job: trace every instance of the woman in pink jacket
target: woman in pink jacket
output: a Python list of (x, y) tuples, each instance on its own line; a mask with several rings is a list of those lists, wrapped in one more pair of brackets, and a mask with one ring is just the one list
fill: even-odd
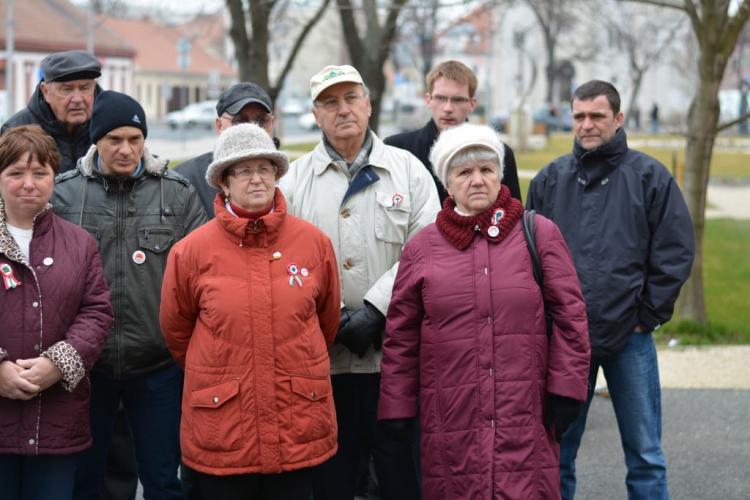
[[(523, 206), (501, 185), (504, 148), (496, 133), (488, 127), (466, 124), (442, 132), (431, 153), (432, 168), (450, 192), (435, 222), (420, 232), (405, 245), (388, 312), (382, 365), (381, 392), (378, 416), (385, 431), (395, 438), (411, 440), (413, 419), (420, 414), (423, 497), (430, 499), (560, 499), (558, 442), (567, 426), (577, 417), (580, 403), (586, 400), (589, 357), (586, 311), (572, 259), (557, 226), (541, 216), (536, 217), (536, 243), (544, 275), (543, 293), (534, 279), (532, 261), (522, 229)], [(548, 338), (544, 312), (545, 302), (554, 315), (552, 336)]]

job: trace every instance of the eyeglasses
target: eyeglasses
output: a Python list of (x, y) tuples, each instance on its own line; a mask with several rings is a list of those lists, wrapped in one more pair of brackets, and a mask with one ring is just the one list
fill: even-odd
[(431, 96), (432, 100), (437, 101), (441, 105), (446, 105), (449, 101), (454, 105), (465, 105), (469, 103), (471, 99), (466, 97), (448, 97), (440, 95), (433, 95)]
[(269, 180), (275, 178), (278, 170), (275, 165), (264, 165), (255, 170), (253, 170), (248, 167), (238, 167), (229, 171), (229, 175), (241, 181), (251, 180), (256, 173), (262, 180)]
[[(330, 112), (337, 111), (342, 100), (349, 106), (354, 106), (360, 103), (365, 94), (359, 94), (351, 93), (346, 95), (340, 99), (336, 97), (330, 97), (323, 100), (319, 103), (320, 107)], [(316, 108), (318, 105), (316, 103)]]
[(227, 114), (221, 117), (232, 122), (232, 126), (247, 123), (252, 123), (262, 128), (266, 128), (270, 125), (274, 115), (269, 114), (261, 115), (250, 118), (241, 114), (235, 115), (231, 115)]

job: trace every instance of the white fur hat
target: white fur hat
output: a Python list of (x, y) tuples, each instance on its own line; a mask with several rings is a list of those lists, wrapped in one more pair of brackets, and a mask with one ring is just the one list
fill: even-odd
[(501, 180), (503, 175), (505, 147), (498, 134), (489, 126), (465, 123), (455, 127), (447, 129), (440, 133), (430, 152), (429, 158), (434, 172), (446, 188), (449, 182), (450, 166), (453, 159), (458, 153), (468, 148), (482, 148), (495, 152), (500, 160), (498, 166)]
[(246, 123), (230, 127), (220, 135), (215, 146), (213, 160), (206, 171), (206, 181), (213, 187), (220, 189), (218, 182), (226, 168), (238, 162), (246, 159), (263, 158), (273, 161), (277, 168), (277, 178), (281, 178), (288, 170), (290, 161), (287, 154), (276, 149), (272, 139), (265, 130), (254, 124)]

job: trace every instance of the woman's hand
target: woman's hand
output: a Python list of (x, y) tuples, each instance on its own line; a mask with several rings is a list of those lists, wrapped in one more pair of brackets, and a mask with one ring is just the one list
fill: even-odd
[(31, 383), (39, 386), (39, 391), (45, 390), (61, 380), (63, 375), (59, 368), (53, 364), (49, 358), (44, 357), (22, 360), (17, 360), (16, 364), (21, 367), (26, 369), (18, 375)]
[(36, 396), (36, 394), (42, 390), (39, 385), (33, 383), (20, 375), (27, 370), (17, 364), (7, 360), (0, 363), (0, 396), (10, 399), (25, 400), (29, 400)]

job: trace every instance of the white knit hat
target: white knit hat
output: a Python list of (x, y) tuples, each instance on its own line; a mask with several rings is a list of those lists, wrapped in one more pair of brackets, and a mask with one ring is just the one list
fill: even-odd
[(327, 88), (340, 83), (349, 82), (357, 83), (363, 85), (363, 81), (361, 76), (355, 68), (349, 65), (343, 65), (339, 66), (327, 66), (322, 70), (313, 76), (310, 81), (311, 93), (312, 100), (315, 101), (320, 94)]
[(209, 166), (206, 173), (206, 181), (213, 187), (220, 189), (219, 182), (224, 171), (232, 165), (246, 159), (263, 158), (273, 161), (277, 168), (277, 178), (281, 178), (289, 169), (289, 158), (287, 154), (276, 149), (272, 139), (265, 130), (252, 123), (243, 123), (229, 128), (220, 135), (214, 149), (213, 161)]
[(505, 150), (504, 145), (497, 133), (489, 126), (465, 123), (455, 127), (447, 129), (440, 133), (430, 152), (429, 157), (434, 173), (446, 188), (449, 182), (450, 166), (453, 159), (459, 152), (468, 148), (482, 148), (495, 152), (499, 159), (498, 169), (502, 180)]

